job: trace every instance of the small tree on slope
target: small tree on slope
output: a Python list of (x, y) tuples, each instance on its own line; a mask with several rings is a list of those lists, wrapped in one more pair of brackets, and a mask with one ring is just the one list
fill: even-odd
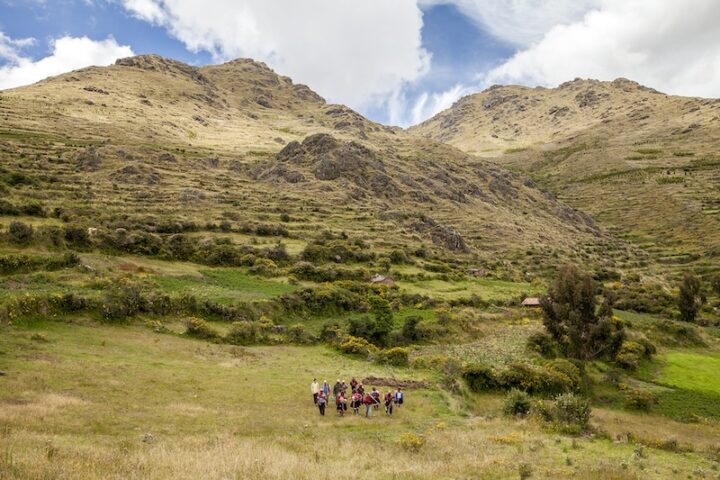
[(549, 287), (548, 294), (541, 302), (544, 315), (543, 323), (546, 329), (558, 343), (565, 356), (585, 360), (604, 357), (611, 358), (618, 352), (624, 338), (624, 330), (621, 324), (612, 320), (611, 305), (605, 305), (600, 314), (596, 313), (598, 309), (595, 296), (597, 285), (590, 275), (581, 271), (577, 267), (569, 265), (561, 267)]
[(701, 307), (705, 300), (702, 294), (700, 280), (691, 273), (687, 273), (684, 277), (679, 289), (678, 304), (680, 315), (680, 320), (688, 322), (694, 322)]

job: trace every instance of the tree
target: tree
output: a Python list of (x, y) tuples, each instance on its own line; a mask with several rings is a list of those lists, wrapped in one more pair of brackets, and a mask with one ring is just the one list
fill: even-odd
[(387, 337), (392, 330), (393, 326), (393, 317), (391, 307), (387, 300), (379, 296), (374, 296), (370, 298), (371, 307), (371, 311), (375, 320), (374, 340), (381, 345), (385, 344)]
[[(606, 303), (599, 315), (596, 300), (597, 285), (590, 275), (573, 266), (569, 265), (561, 267), (548, 289), (548, 294), (541, 302), (544, 316), (543, 321), (546, 330), (556, 340), (565, 356), (585, 360), (602, 357), (611, 358), (618, 350), (624, 338), (624, 330), (621, 323), (613, 322), (611, 317), (612, 305)], [(612, 297), (608, 296), (605, 302), (610, 302)]]
[(680, 313), (680, 320), (687, 322), (694, 322), (701, 307), (705, 300), (702, 294), (700, 280), (691, 273), (686, 273), (680, 286), (678, 300), (678, 306)]

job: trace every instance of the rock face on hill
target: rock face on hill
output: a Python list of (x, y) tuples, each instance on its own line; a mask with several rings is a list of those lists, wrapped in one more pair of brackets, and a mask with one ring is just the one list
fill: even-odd
[[(329, 105), (312, 90), (272, 71), (265, 64), (245, 59), (199, 68), (153, 55), (121, 59), (113, 67), (90, 67), (46, 80), (32, 86), (1, 92), (0, 105), (5, 131), (12, 132), (0, 149), (3, 165), (39, 179), (43, 193), (29, 189), (11, 192), (17, 202), (39, 201), (49, 208), (60, 206), (79, 215), (99, 215), (121, 219), (123, 225), (137, 218), (158, 220), (169, 216), (178, 217), (174, 222), (260, 222), (277, 211), (302, 219), (292, 234), (310, 241), (326, 230), (341, 231), (402, 249), (423, 244), (453, 254), (496, 260), (523, 254), (532, 269), (598, 247), (618, 244), (589, 218), (535, 187), (530, 179), (467, 154), (453, 147), (372, 122), (343, 105)], [(589, 252), (587, 258), (604, 261)], [(528, 251), (539, 257), (532, 261)]]
[(553, 88), (532, 88), (517, 86), (496, 86), (457, 101), (453, 106), (409, 130), (412, 135), (449, 143), (473, 155), (480, 156), (501, 166), (528, 174), (539, 185), (555, 193), (560, 200), (589, 213), (598, 221), (633, 239), (670, 270), (686, 268), (690, 263), (701, 271), (717, 269), (717, 257), (720, 253), (720, 190), (715, 173), (720, 162), (717, 145), (720, 140), (720, 99), (691, 98), (667, 95), (627, 79), (618, 79), (610, 82), (577, 79)]

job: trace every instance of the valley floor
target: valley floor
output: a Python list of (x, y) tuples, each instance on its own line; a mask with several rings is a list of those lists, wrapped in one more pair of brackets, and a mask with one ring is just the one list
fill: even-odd
[[(173, 334), (155, 334), (142, 325), (120, 326), (101, 325), (89, 320), (75, 319), (70, 323), (55, 321), (3, 327), (0, 334), (0, 384), (0, 479), (98, 478), (207, 479), (327, 479), (351, 475), (381, 479), (406, 479), (520, 478), (520, 470), (532, 471), (532, 478), (718, 478), (718, 465), (706, 452), (720, 445), (720, 429), (714, 424), (679, 424), (663, 417), (597, 408), (592, 421), (609, 435), (571, 437), (552, 432), (538, 422), (503, 417), (501, 396), (485, 395), (468, 398), (441, 390), (433, 373), (382, 366), (346, 357), (322, 346), (233, 347), (189, 339)], [(431, 388), (407, 391), (407, 403), (390, 418), (379, 412), (370, 420), (352, 414), (340, 419), (332, 408), (321, 418), (311, 400), (309, 385), (313, 377), (323, 380), (361, 378), (370, 376), (430, 380)], [(697, 442), (693, 451), (669, 451), (640, 445), (631, 439), (648, 439), (666, 432), (679, 438), (680, 444)], [(408, 431), (426, 440), (416, 451), (398, 440)], [(149, 432), (153, 441), (142, 441)]]

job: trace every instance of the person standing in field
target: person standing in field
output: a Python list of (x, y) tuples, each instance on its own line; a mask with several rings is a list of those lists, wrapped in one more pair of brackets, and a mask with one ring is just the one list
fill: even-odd
[(356, 377), (352, 377), (350, 383), (350, 385), (352, 393), (355, 393), (357, 389), (358, 385), (358, 381), (354, 378)]
[(357, 388), (357, 392), (362, 396), (364, 397), (365, 393), (365, 391), (363, 385), (360, 383)]
[(363, 397), (356, 389), (352, 394), (351, 400), (351, 404), (353, 411), (354, 415), (359, 413), (359, 409), (363, 401)]
[(328, 397), (329, 399), (330, 388), (328, 383), (326, 379), (323, 383), (322, 390), (327, 400)]
[(401, 387), (398, 387), (395, 392), (395, 402), (399, 408), (402, 405), (404, 401), (404, 395), (401, 389)]
[(333, 388), (333, 395), (336, 396), (340, 393), (341, 389), (341, 383), (339, 379), (338, 379), (334, 385)]
[(366, 393), (363, 398), (363, 403), (365, 407), (365, 415), (368, 419), (372, 417), (372, 412), (373, 404), (375, 403), (370, 393)]
[(327, 398), (322, 391), (320, 391), (317, 396), (317, 405), (319, 409), (320, 415), (323, 416), (325, 415), (325, 409), (327, 402)]
[(345, 381), (343, 380), (341, 383), (341, 385), (340, 390), (344, 398), (345, 397), (347, 396), (347, 385)]
[(384, 398), (385, 407), (385, 411), (387, 415), (392, 415), (393, 411), (394, 396), (393, 395), (391, 391), (387, 391), (387, 392)]
[(336, 397), (336, 404), (337, 410), (340, 416), (343, 416), (347, 409), (347, 401), (342, 391)]
[(370, 394), (373, 400), (373, 406), (375, 410), (379, 410), (379, 407), (381, 403), (381, 395), (379, 391), (378, 392), (374, 386)]
[(320, 386), (315, 377), (312, 382), (310, 387), (313, 398), (313, 402), (316, 406), (318, 403), (318, 393), (321, 391)]

